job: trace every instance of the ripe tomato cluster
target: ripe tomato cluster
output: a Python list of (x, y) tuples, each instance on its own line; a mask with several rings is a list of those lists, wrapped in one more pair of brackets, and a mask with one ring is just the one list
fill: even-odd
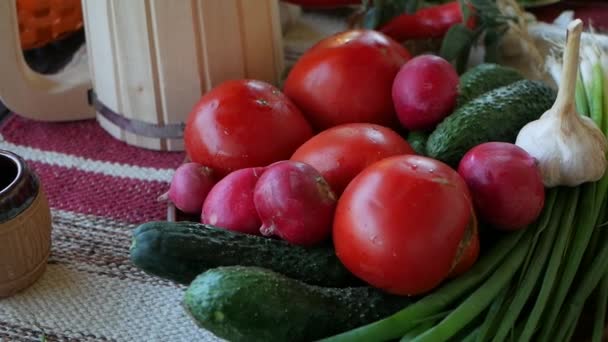
[[(404, 131), (423, 128), (431, 129), (452, 111), (456, 103), (458, 76), (449, 63), (436, 56), (420, 56), (413, 58), (403, 46), (379, 32), (367, 30), (353, 30), (334, 35), (316, 44), (296, 63), (285, 81), (284, 91), (264, 82), (252, 80), (238, 80), (225, 82), (203, 96), (190, 114), (185, 131), (185, 144), (189, 159), (212, 169), (219, 178), (242, 178), (237, 172), (255, 175), (248, 178), (247, 186), (222, 184), (222, 190), (211, 191), (214, 195), (209, 211), (204, 207), (203, 216), (216, 222), (228, 222), (226, 228), (250, 234), (276, 235), (291, 242), (309, 246), (331, 237), (338, 257), (351, 272), (371, 285), (398, 295), (416, 295), (430, 291), (446, 279), (465, 273), (477, 260), (480, 245), (474, 202), (466, 180), (447, 164), (415, 153), (403, 136)], [(332, 210), (326, 231), (314, 225), (304, 208), (325, 213)], [(246, 217), (226, 218), (208, 212), (230, 214), (230, 204), (238, 205)], [(257, 184), (258, 178), (266, 181), (264, 186)], [(293, 164), (276, 164), (289, 159)], [(260, 219), (263, 223), (259, 230), (256, 226)], [(270, 219), (276, 212), (282, 216)], [(286, 221), (283, 228), (275, 226)], [(249, 222), (241, 228), (239, 222)], [(315, 169), (306, 169), (302, 163)]]

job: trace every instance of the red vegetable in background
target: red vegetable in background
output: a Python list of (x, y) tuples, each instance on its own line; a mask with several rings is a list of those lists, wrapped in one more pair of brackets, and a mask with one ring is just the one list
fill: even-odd
[(457, 173), (444, 163), (422, 156), (406, 155), (386, 158), (368, 167), (349, 184), (338, 202), (333, 229), (333, 238), (337, 256), (352, 273), (368, 283), (390, 293), (401, 295), (416, 295), (428, 292), (445, 280), (456, 261), (458, 247), (463, 239), (473, 211), (469, 193), (465, 183)]
[(265, 166), (273, 162), (289, 158), (296, 149), (313, 135), (311, 127), (296, 106), (275, 87), (264, 82), (251, 80), (237, 80), (224, 82), (203, 96), (193, 109), (186, 124), (185, 133), (185, 147), (188, 155), (192, 161), (211, 167), (222, 177), (232, 171), (248, 167), (258, 167)]
[(336, 202), (336, 198), (326, 181), (322, 177), (313, 167), (303, 163), (294, 161), (282, 161), (269, 166), (260, 178), (255, 188), (254, 200), (257, 211), (263, 223), (260, 231), (267, 236), (275, 235), (293, 244), (309, 246), (322, 242), (330, 236), (332, 222)]
[(608, 33), (608, 3), (604, 0), (562, 0), (559, 2), (551, 5), (529, 8), (527, 10), (535, 15), (535, 16), (539, 21), (552, 22), (563, 12), (567, 10), (574, 11), (574, 18), (583, 20), (586, 27), (591, 25), (600, 33)]
[(260, 176), (264, 172), (264, 168), (257, 167), (255, 168), (247, 168), (235, 171), (231, 173), (218, 182), (210, 191), (203, 205), (201, 217), (201, 222), (207, 224), (213, 225), (230, 230), (255, 235), (260, 235), (259, 229), (261, 225), (261, 221), (256, 211), (253, 199), (255, 186)]
[(422, 55), (414, 58), (404, 65), (395, 78), (392, 89), (392, 97), (398, 117), (403, 126), (410, 130), (431, 130), (448, 115), (449, 115), (455, 106), (458, 93), (459, 76), (453, 66), (441, 57), (429, 55)]
[(379, 160), (391, 156), (405, 154), (415, 154), (406, 140), (389, 128), (377, 125), (364, 123), (351, 123), (337, 126), (326, 130), (318, 134), (299, 147), (290, 159), (303, 162), (315, 167), (329, 184), (336, 195), (340, 196), (350, 181), (366, 167)]
[[(394, 18), (380, 28), (379, 31), (396, 40), (401, 41), (415, 39), (442, 38), (453, 25), (463, 22), (463, 15), (458, 1), (454, 1), (449, 3), (422, 8), (413, 14), (402, 14)], [(473, 17), (472, 17), (467, 23), (468, 28), (472, 28), (476, 25)]]
[(284, 2), (302, 6), (302, 7), (313, 8), (331, 8), (352, 5), (360, 4), (362, 0), (281, 0)]
[(390, 94), (393, 80), (400, 68), (410, 57), (408, 51), (398, 43), (378, 32), (369, 30), (351, 30), (334, 35), (323, 40), (314, 46), (301, 57), (291, 70), (285, 83), (285, 94), (299, 107), (315, 128), (321, 130), (344, 123), (364, 122), (390, 126), (397, 123)]
[(545, 192), (540, 171), (533, 157), (521, 148), (513, 144), (498, 142), (493, 142), (480, 145), (470, 150), (461, 160), (458, 171), (468, 184), (478, 213), (483, 220), (500, 229), (511, 230), (523, 228), (537, 219), (544, 205)]
[(199, 214), (204, 200), (211, 189), (214, 185), (215, 181), (212, 175), (213, 171), (209, 168), (196, 163), (186, 163), (181, 165), (176, 169), (171, 181), (170, 188), (168, 192), (168, 197), (176, 207), (184, 213), (193, 214)]

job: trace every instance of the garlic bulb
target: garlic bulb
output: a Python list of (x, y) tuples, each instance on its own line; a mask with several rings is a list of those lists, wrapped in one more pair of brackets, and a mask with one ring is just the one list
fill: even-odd
[(578, 71), (580, 39), (582, 32), (582, 21), (577, 19), (569, 23), (564, 54), (563, 70), (557, 98), (553, 106), (537, 120), (529, 123), (520, 130), (515, 144), (520, 146), (535, 158), (538, 162), (545, 186), (550, 187), (561, 185), (568, 186), (574, 186), (587, 182), (597, 181), (603, 176), (607, 166), (606, 153), (608, 149), (608, 143), (605, 136), (593, 121), (589, 118), (581, 116), (575, 111), (575, 90)]

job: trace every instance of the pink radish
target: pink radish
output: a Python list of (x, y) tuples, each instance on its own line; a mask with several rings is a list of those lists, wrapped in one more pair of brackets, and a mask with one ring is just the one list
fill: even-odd
[(207, 195), (215, 183), (212, 170), (209, 168), (196, 163), (186, 163), (179, 166), (173, 175), (168, 193), (168, 197), (178, 209), (185, 213), (192, 214), (200, 214), (202, 205)]
[(203, 205), (201, 217), (201, 222), (226, 229), (243, 233), (259, 235), (259, 230), (261, 225), (261, 221), (258, 215), (253, 201), (254, 189), (260, 175), (264, 172), (264, 168), (259, 167), (241, 169), (230, 173), (221, 180), (213, 187)]
[(321, 242), (330, 236), (331, 228), (336, 202), (336, 197), (323, 177), (310, 165), (295, 161), (282, 161), (270, 165), (259, 179), (254, 192), (254, 202), (258, 213), (263, 223), (261, 233), (266, 236), (275, 235), (293, 244), (310, 246)]
[(448, 115), (455, 108), (458, 92), (459, 77), (453, 66), (441, 57), (429, 55), (421, 55), (410, 60), (402, 67), (393, 81), (392, 94), (393, 103), (400, 122), (406, 128), (410, 130), (431, 130)]
[(499, 229), (508, 230), (514, 230), (523, 228), (535, 221), (538, 217), (544, 205), (545, 193), (541, 175), (534, 158), (521, 148), (513, 144), (498, 142), (492, 142), (478, 145), (465, 154), (459, 165), (458, 171), (467, 184), (472, 195), (477, 212), (484, 221)]

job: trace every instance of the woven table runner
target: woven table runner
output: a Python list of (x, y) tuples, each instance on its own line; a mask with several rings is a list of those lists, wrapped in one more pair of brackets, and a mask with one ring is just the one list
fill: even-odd
[(183, 161), (183, 153), (156, 152), (128, 146), (105, 133), (94, 120), (71, 123), (43, 123), (30, 121), (16, 116), (9, 116), (0, 126), (0, 149), (9, 150), (23, 157), (40, 177), (50, 203), (53, 219), (53, 247), (47, 270), (39, 281), (27, 290), (7, 299), (0, 300), (0, 341), (218, 341), (209, 333), (196, 327), (181, 306), (184, 287), (143, 274), (128, 261), (131, 232), (141, 222), (165, 219), (166, 207), (155, 199), (167, 189), (174, 168)]
[[(220, 341), (215, 336), (197, 327), (181, 306), (184, 287), (147, 275), (135, 268), (128, 260), (131, 232), (141, 222), (165, 219), (166, 206), (156, 201), (157, 197), (167, 190), (173, 171), (184, 159), (184, 153), (157, 152), (129, 146), (109, 136), (94, 120), (65, 123), (45, 123), (32, 121), (13, 115), (0, 122), (0, 149), (10, 150), (24, 158), (40, 177), (49, 200), (53, 218), (53, 247), (47, 270), (40, 280), (30, 288), (10, 298), (0, 300), (0, 342), (12, 341)], [(284, 35), (286, 66), (291, 66), (302, 53), (321, 38), (346, 28), (344, 18), (333, 14), (301, 13), (297, 7), (280, 3)]]

